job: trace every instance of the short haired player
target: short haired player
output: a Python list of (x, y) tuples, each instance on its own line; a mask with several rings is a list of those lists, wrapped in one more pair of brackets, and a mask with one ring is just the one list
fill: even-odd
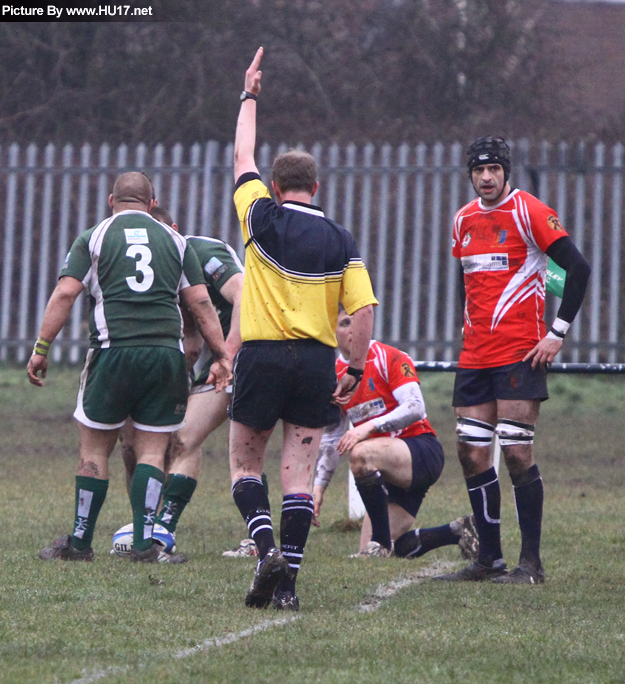
[[(545, 582), (540, 552), (543, 504), (543, 483), (533, 452), (534, 433), (541, 402), (547, 399), (546, 369), (563, 345), (564, 338), (582, 303), (591, 269), (566, 233), (555, 211), (527, 192), (510, 187), (510, 149), (502, 138), (485, 137), (477, 139), (468, 149), (468, 172), (478, 198), (461, 208), (454, 219), (453, 255), (461, 261), (464, 304), (464, 326), (463, 345), (456, 374), (453, 401), (457, 418), (458, 452), (476, 522), (480, 543), (479, 560), (457, 572), (436, 578), (451, 581), (492, 581), (503, 584), (535, 584)], [(508, 574), (503, 558), (500, 535), (500, 487), (491, 452), (491, 442), (497, 434), (513, 486), (521, 538), (519, 564)], [(549, 257), (567, 272), (561, 305), (548, 333), (543, 320), (547, 261)]]
[(64, 324), (78, 295), (86, 288), (91, 296), (90, 345), (81, 378), (76, 411), (80, 435), (80, 457), (76, 486), (74, 533), (57, 538), (50, 548), (40, 551), (40, 559), (93, 560), (91, 543), (96, 522), (108, 488), (108, 460), (125, 420), (130, 417), (136, 430), (135, 446), (138, 460), (131, 487), (134, 535), (130, 560), (137, 562), (180, 562), (153, 543), (152, 532), (164, 477), (164, 456), (170, 434), (180, 428), (184, 418), (188, 393), (178, 296), (187, 304), (215, 358), (210, 374), (218, 391), (224, 390), (232, 374), (219, 321), (207, 293), (198, 257), (183, 237), (148, 214), (154, 203), (152, 185), (142, 173), (128, 172), (117, 178), (109, 202), (113, 215), (76, 238), (47, 307), (36, 344), (27, 369), (30, 382), (40, 387), (47, 371), (49, 347)]
[[(359, 552), (351, 557), (389, 557), (393, 548), (396, 557), (415, 558), (442, 546), (458, 544), (465, 558), (476, 558), (477, 539), (470, 515), (460, 518), (448, 524), (434, 528), (410, 530), (428, 490), (439, 479), (444, 463), (443, 448), (426, 416), (425, 404), (414, 364), (408, 353), (373, 340), (370, 345), (363, 378), (356, 392), (342, 408), (342, 420), (336, 429), (326, 431), (322, 439), (314, 486), (315, 516), (319, 515), (325, 491), (338, 463), (340, 455), (347, 454), (356, 485), (367, 511), (363, 524)], [(343, 310), (339, 314), (336, 332), (340, 355), (336, 361), (337, 377), (343, 377), (350, 363), (352, 336), (352, 318)], [(348, 419), (355, 427), (347, 430)]]
[[(322, 209), (311, 202), (318, 187), (314, 157), (295, 150), (275, 158), (273, 172), (274, 201), (260, 177), (254, 158), (256, 131), (256, 101), (260, 92), (262, 47), (247, 70), (235, 138), (234, 176), (236, 185), (234, 199), (246, 248), (246, 264), (241, 313), (242, 346), (235, 361), (233, 398), (230, 407), (230, 460), (234, 499), (257, 546), (260, 559), (245, 604), (251, 607), (299, 610), (295, 585), (313, 515), (312, 480), (319, 444), (324, 427), (337, 421), (339, 404), (348, 400), (362, 376), (373, 322), (373, 305), (377, 304), (367, 271), (349, 232), (324, 216)], [(279, 419), (283, 424), (281, 476), (283, 499), (280, 530), (280, 549), (276, 548), (268, 498), (260, 480), (267, 443)], [(334, 365), (335, 331), (339, 300), (354, 318), (352, 365), (347, 374), (337, 382)]]

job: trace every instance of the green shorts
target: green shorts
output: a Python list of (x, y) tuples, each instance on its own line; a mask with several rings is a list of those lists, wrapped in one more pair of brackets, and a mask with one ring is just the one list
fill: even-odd
[(120, 428), (129, 416), (135, 427), (152, 432), (170, 432), (182, 427), (187, 404), (188, 384), (184, 355), (177, 349), (159, 346), (149, 347), (139, 346), (89, 350), (81, 376), (75, 418), (86, 426), (103, 430)]

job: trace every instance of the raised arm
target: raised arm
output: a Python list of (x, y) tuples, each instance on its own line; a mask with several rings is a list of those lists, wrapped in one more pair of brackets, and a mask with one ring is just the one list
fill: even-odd
[(260, 84), (262, 73), (259, 69), (264, 50), (261, 46), (257, 51), (252, 62), (246, 72), (244, 90), (242, 94), (242, 98), (247, 94), (253, 97), (245, 97), (242, 102), (236, 128), (234, 152), (234, 177), (235, 183), (243, 173), (258, 172), (254, 157), (256, 138), (256, 98), (262, 89)]

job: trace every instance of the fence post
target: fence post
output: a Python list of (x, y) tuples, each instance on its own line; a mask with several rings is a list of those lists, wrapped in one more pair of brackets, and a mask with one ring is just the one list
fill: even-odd
[[(9, 169), (15, 169), (8, 174), (5, 213), (3, 267), (0, 330), (0, 337), (4, 343), (10, 337), (11, 307), (13, 283), (13, 259), (15, 247), (15, 224), (16, 220), (17, 176), (16, 168), (19, 163), (19, 146), (14, 143), (9, 148)], [(0, 349), (0, 361), (6, 361), (8, 357), (8, 347), (4, 344)]]
[[(623, 159), (623, 145), (619, 143), (613, 147), (613, 158), (614, 170), (612, 188), (612, 229), (610, 249), (610, 269), (609, 310), (608, 339), (611, 344), (616, 345), (618, 338), (619, 323), (621, 318), (619, 314), (621, 275), (621, 254), (622, 242), (621, 237), (622, 217)], [(617, 351), (615, 346), (610, 348), (608, 357), (610, 362), (614, 363), (617, 359)]]
[(18, 334), (19, 344), (17, 350), (17, 360), (22, 365), (27, 357), (28, 324), (31, 319), (30, 312), (30, 300), (33, 242), (34, 205), (35, 197), (35, 168), (37, 161), (37, 146), (31, 143), (26, 150), (26, 164), (27, 168), (25, 182), (24, 209), (21, 252)]

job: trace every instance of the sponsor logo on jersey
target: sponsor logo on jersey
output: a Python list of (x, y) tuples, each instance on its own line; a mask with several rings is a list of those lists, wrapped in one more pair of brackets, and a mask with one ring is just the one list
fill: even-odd
[(509, 270), (509, 261), (508, 254), (491, 253), (489, 254), (478, 254), (461, 258), (462, 266), (465, 274), (490, 271), (505, 271)]
[(559, 220), (557, 216), (552, 215), (548, 217), (547, 222), (549, 226), (552, 230), (559, 231), (564, 231), (564, 229)]
[(359, 404), (347, 410), (347, 415), (354, 425), (356, 425), (377, 416), (382, 415), (386, 412), (386, 408), (382, 398), (377, 398), (370, 401)]
[(124, 229), (127, 244), (148, 244), (149, 242), (147, 231), (145, 228), (135, 228), (133, 229)]
[(467, 248), (471, 241), (471, 233), (467, 233), (465, 237), (463, 238), (462, 243), (461, 242), (463, 248)]
[(206, 264), (205, 269), (209, 275), (213, 275), (219, 268), (224, 266), (223, 262), (216, 257), (212, 257)]
[(405, 362), (401, 364), (401, 370), (402, 374), (406, 377), (415, 377), (415, 373), (412, 368), (411, 368), (409, 363)]

